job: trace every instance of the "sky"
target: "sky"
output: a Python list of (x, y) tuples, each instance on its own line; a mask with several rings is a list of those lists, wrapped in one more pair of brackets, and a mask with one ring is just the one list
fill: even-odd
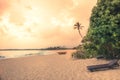
[(74, 47), (80, 44), (80, 43), (82, 39), (77, 30), (73, 29), (74, 26), (73, 26), (76, 22), (80, 22), (84, 27), (81, 30), (82, 37), (83, 36), (85, 36), (89, 25), (89, 20), (91, 13), (92, 9), (96, 4), (97, 0), (53, 0), (0, 0), (0, 47), (1, 49), (6, 48), (43, 48), (53, 46), (57, 46)]

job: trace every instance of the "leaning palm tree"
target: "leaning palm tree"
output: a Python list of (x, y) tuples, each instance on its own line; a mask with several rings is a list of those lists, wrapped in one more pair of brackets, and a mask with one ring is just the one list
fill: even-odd
[(82, 38), (82, 36), (80, 32), (80, 28), (81, 30), (83, 26), (81, 26), (81, 25), (78, 21), (77, 23), (73, 25), (75, 26), (74, 29), (77, 29), (79, 33), (79, 34)]

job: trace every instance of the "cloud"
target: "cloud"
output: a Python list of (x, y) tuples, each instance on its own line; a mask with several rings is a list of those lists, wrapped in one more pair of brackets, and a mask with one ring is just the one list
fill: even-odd
[[(95, 4), (97, 0), (90, 1), (90, 0), (47, 0), (0, 0), (0, 4), (5, 4), (4, 7), (1, 7), (2, 5), (0, 5), (0, 15), (1, 15), (0, 22), (1, 22), (0, 27), (0, 35), (3, 35), (8, 37), (10, 38), (6, 38), (4, 37), (3, 45), (7, 46), (7, 45), (9, 41), (8, 39), (12, 39), (11, 44), (15, 42), (17, 48), (17, 43), (19, 48), (20, 47), (24, 44), (24, 48), (26, 44), (26, 48), (28, 44), (35, 45), (31, 47), (33, 47), (37, 46), (38, 47), (45, 46), (45, 47), (53, 45), (60, 45), (71, 46), (71, 47), (79, 44), (81, 39), (81, 38), (78, 33), (78, 31), (73, 29), (74, 22), (75, 23), (79, 21), (83, 26), (85, 26), (81, 31), (82, 35), (84, 36), (86, 33), (89, 23), (89, 19), (93, 5), (95, 5)], [(4, 15), (2, 14), (7, 13)]]
[[(85, 26), (81, 31), (81, 32), (84, 37), (86, 33), (88, 28), (89, 23), (89, 19), (93, 5), (95, 5), (96, 1), (97, 0), (92, 1), (92, 2), (88, 0), (83, 1), (79, 0), (74, 0), (74, 2), (73, 2), (69, 0), (69, 1), (66, 2), (67, 5), (63, 4), (62, 6), (62, 1), (57, 3), (58, 2), (54, 1), (56, 6), (54, 6), (48, 1), (48, 4), (44, 2), (43, 6), (44, 6), (46, 10), (45, 9), (46, 13), (44, 14), (49, 13), (48, 15), (50, 14), (51, 15), (46, 17), (48, 18), (44, 18), (47, 19), (47, 24), (45, 21), (45, 23), (43, 22), (42, 26), (45, 28), (41, 28), (40, 29), (41, 25), (39, 25), (38, 30), (36, 35), (40, 34), (39, 35), (38, 38), (44, 40), (42, 41), (48, 45), (58, 45), (63, 44), (69, 46), (71, 46), (79, 44), (82, 39), (81, 38), (79, 35), (78, 31), (77, 30), (73, 30), (73, 25), (78, 21), (84, 26)], [(58, 4), (60, 6), (58, 7), (57, 7)], [(46, 6), (48, 7), (45, 7)], [(52, 13), (54, 14), (51, 14)]]
[(39, 7), (44, 7), (44, 11), (46, 12), (50, 12), (47, 14), (53, 14), (54, 15), (59, 14), (59, 13), (63, 8), (67, 8), (71, 6), (72, 5), (72, 1), (70, 0), (45, 0), (39, 1), (41, 0), (35, 0), (36, 3), (35, 4)]
[(9, 19), (10, 23), (12, 23), (19, 26), (22, 25), (23, 26), (26, 19), (25, 18), (23, 14), (19, 11), (11, 11)]
[[(72, 4), (69, 4), (69, 7), (63, 8), (58, 12), (60, 13), (56, 15), (50, 19), (51, 23), (54, 26), (58, 27), (58, 26), (60, 27), (62, 31), (59, 33), (64, 35), (61, 36), (63, 36), (66, 34), (61, 32), (64, 31), (65, 31), (70, 33), (70, 35), (73, 28), (74, 23), (78, 22), (78, 21), (84, 26), (85, 26), (81, 31), (82, 35), (86, 36), (85, 35), (86, 33), (88, 28), (89, 22), (89, 20), (91, 12), (93, 6), (96, 2), (96, 0), (94, 0), (94, 3), (88, 0), (83, 1), (79, 0), (71, 0), (70, 2), (69, 0), (68, 3), (71, 3), (71, 1), (72, 1), (72, 3)], [(57, 33), (55, 32), (60, 30), (53, 29), (52, 32), (53, 34), (54, 32)], [(48, 35), (46, 34), (48, 33), (44, 34), (42, 34), (46, 36), (46, 35), (48, 36), (50, 35), (51, 37), (50, 38), (55, 36), (52, 36), (49, 34)], [(57, 34), (56, 37), (58, 37)]]
[(0, 27), (0, 36), (6, 35), (6, 30), (7, 32), (6, 26), (2, 26), (4, 27)]

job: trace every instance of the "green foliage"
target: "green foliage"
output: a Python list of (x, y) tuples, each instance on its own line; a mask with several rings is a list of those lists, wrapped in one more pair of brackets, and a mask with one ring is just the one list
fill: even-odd
[[(85, 52), (87, 53), (83, 52), (85, 51), (83, 45), (79, 45), (77, 48), (77, 51), (72, 54), (72, 57), (76, 59), (80, 59), (78, 58), (83, 59), (88, 58), (92, 58), (96, 56), (95, 52), (93, 53), (89, 53)], [(90, 50), (88, 49), (87, 49), (88, 51)], [(85, 46), (88, 47), (89, 47), (89, 46)], [(90, 47), (90, 48), (91, 48), (92, 47)]]
[(83, 48), (82, 45), (80, 45), (76, 47), (77, 51), (72, 53), (72, 57), (76, 59), (79, 58), (85, 58), (85, 55), (84, 57), (82, 50), (83, 52)]
[(84, 46), (84, 53), (87, 54), (95, 56), (98, 55), (103, 55), (107, 58), (120, 58), (120, 5), (119, 7), (120, 3), (120, 0), (98, 0), (97, 4), (98, 5), (93, 8), (90, 20), (90, 27), (88, 31), (87, 36), (85, 36), (84, 41), (83, 48)]

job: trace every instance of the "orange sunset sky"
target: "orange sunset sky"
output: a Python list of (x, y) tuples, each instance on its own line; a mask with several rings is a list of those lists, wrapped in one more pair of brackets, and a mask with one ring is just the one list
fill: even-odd
[(79, 43), (80, 45), (81, 38), (78, 32), (78, 31), (73, 29), (73, 25), (78, 21), (85, 27), (81, 30), (81, 32), (84, 37), (87, 30), (89, 24), (89, 20), (92, 8), (96, 5), (97, 0), (0, 0), (0, 48), (40, 48), (54, 46), (60, 46), (73, 47), (78, 45)]

